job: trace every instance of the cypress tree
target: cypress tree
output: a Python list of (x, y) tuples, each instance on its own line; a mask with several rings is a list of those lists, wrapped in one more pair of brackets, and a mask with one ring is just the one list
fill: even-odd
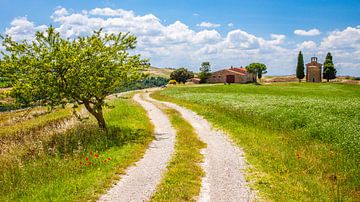
[(300, 51), (298, 55), (298, 58), (296, 72), (296, 76), (299, 80), (299, 82), (301, 82), (301, 78), (302, 80), (305, 76), (304, 71), (305, 68), (304, 67), (304, 62), (302, 52)]
[(328, 83), (330, 79), (334, 79), (336, 78), (336, 74), (337, 72), (335, 68), (332, 60), (332, 56), (330, 52), (326, 55), (326, 56), (324, 64), (324, 67), (323, 78), (327, 80)]

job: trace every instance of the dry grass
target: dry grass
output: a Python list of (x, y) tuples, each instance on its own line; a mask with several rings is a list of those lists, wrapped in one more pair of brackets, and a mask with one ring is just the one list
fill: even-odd
[(164, 68), (151, 67), (147, 70), (147, 73), (151, 74), (149, 76), (157, 77), (170, 78), (170, 74), (174, 71), (174, 69)]

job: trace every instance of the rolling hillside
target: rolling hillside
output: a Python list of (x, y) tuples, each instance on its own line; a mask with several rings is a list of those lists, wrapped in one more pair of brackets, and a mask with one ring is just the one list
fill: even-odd
[(174, 69), (166, 68), (150, 67), (147, 71), (150, 75), (148, 76), (159, 77), (170, 78), (170, 73), (174, 71)]

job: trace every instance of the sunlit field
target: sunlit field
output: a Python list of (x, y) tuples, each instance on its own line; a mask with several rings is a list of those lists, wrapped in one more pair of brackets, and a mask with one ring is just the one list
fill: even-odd
[(228, 132), (234, 141), (245, 149), (248, 159), (253, 166), (250, 170), (252, 174), (247, 177), (254, 182), (254, 186), (258, 188), (265, 198), (270, 198), (280, 200), (310, 200), (316, 198), (323, 200), (359, 200), (360, 174), (360, 85), (331, 84), (284, 83), (282, 84), (260, 85), (223, 85), (192, 87), (175, 87), (155, 93), (154, 98), (170, 101), (190, 108), (204, 116), (216, 126)]

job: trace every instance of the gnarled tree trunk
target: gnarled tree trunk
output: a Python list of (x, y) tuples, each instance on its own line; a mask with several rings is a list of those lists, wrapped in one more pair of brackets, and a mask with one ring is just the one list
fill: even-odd
[(96, 119), (98, 123), (98, 125), (101, 129), (105, 129), (106, 131), (106, 124), (105, 120), (103, 116), (102, 106), (100, 104), (99, 106), (93, 105), (92, 107), (88, 101), (84, 101), (84, 104), (86, 108)]

